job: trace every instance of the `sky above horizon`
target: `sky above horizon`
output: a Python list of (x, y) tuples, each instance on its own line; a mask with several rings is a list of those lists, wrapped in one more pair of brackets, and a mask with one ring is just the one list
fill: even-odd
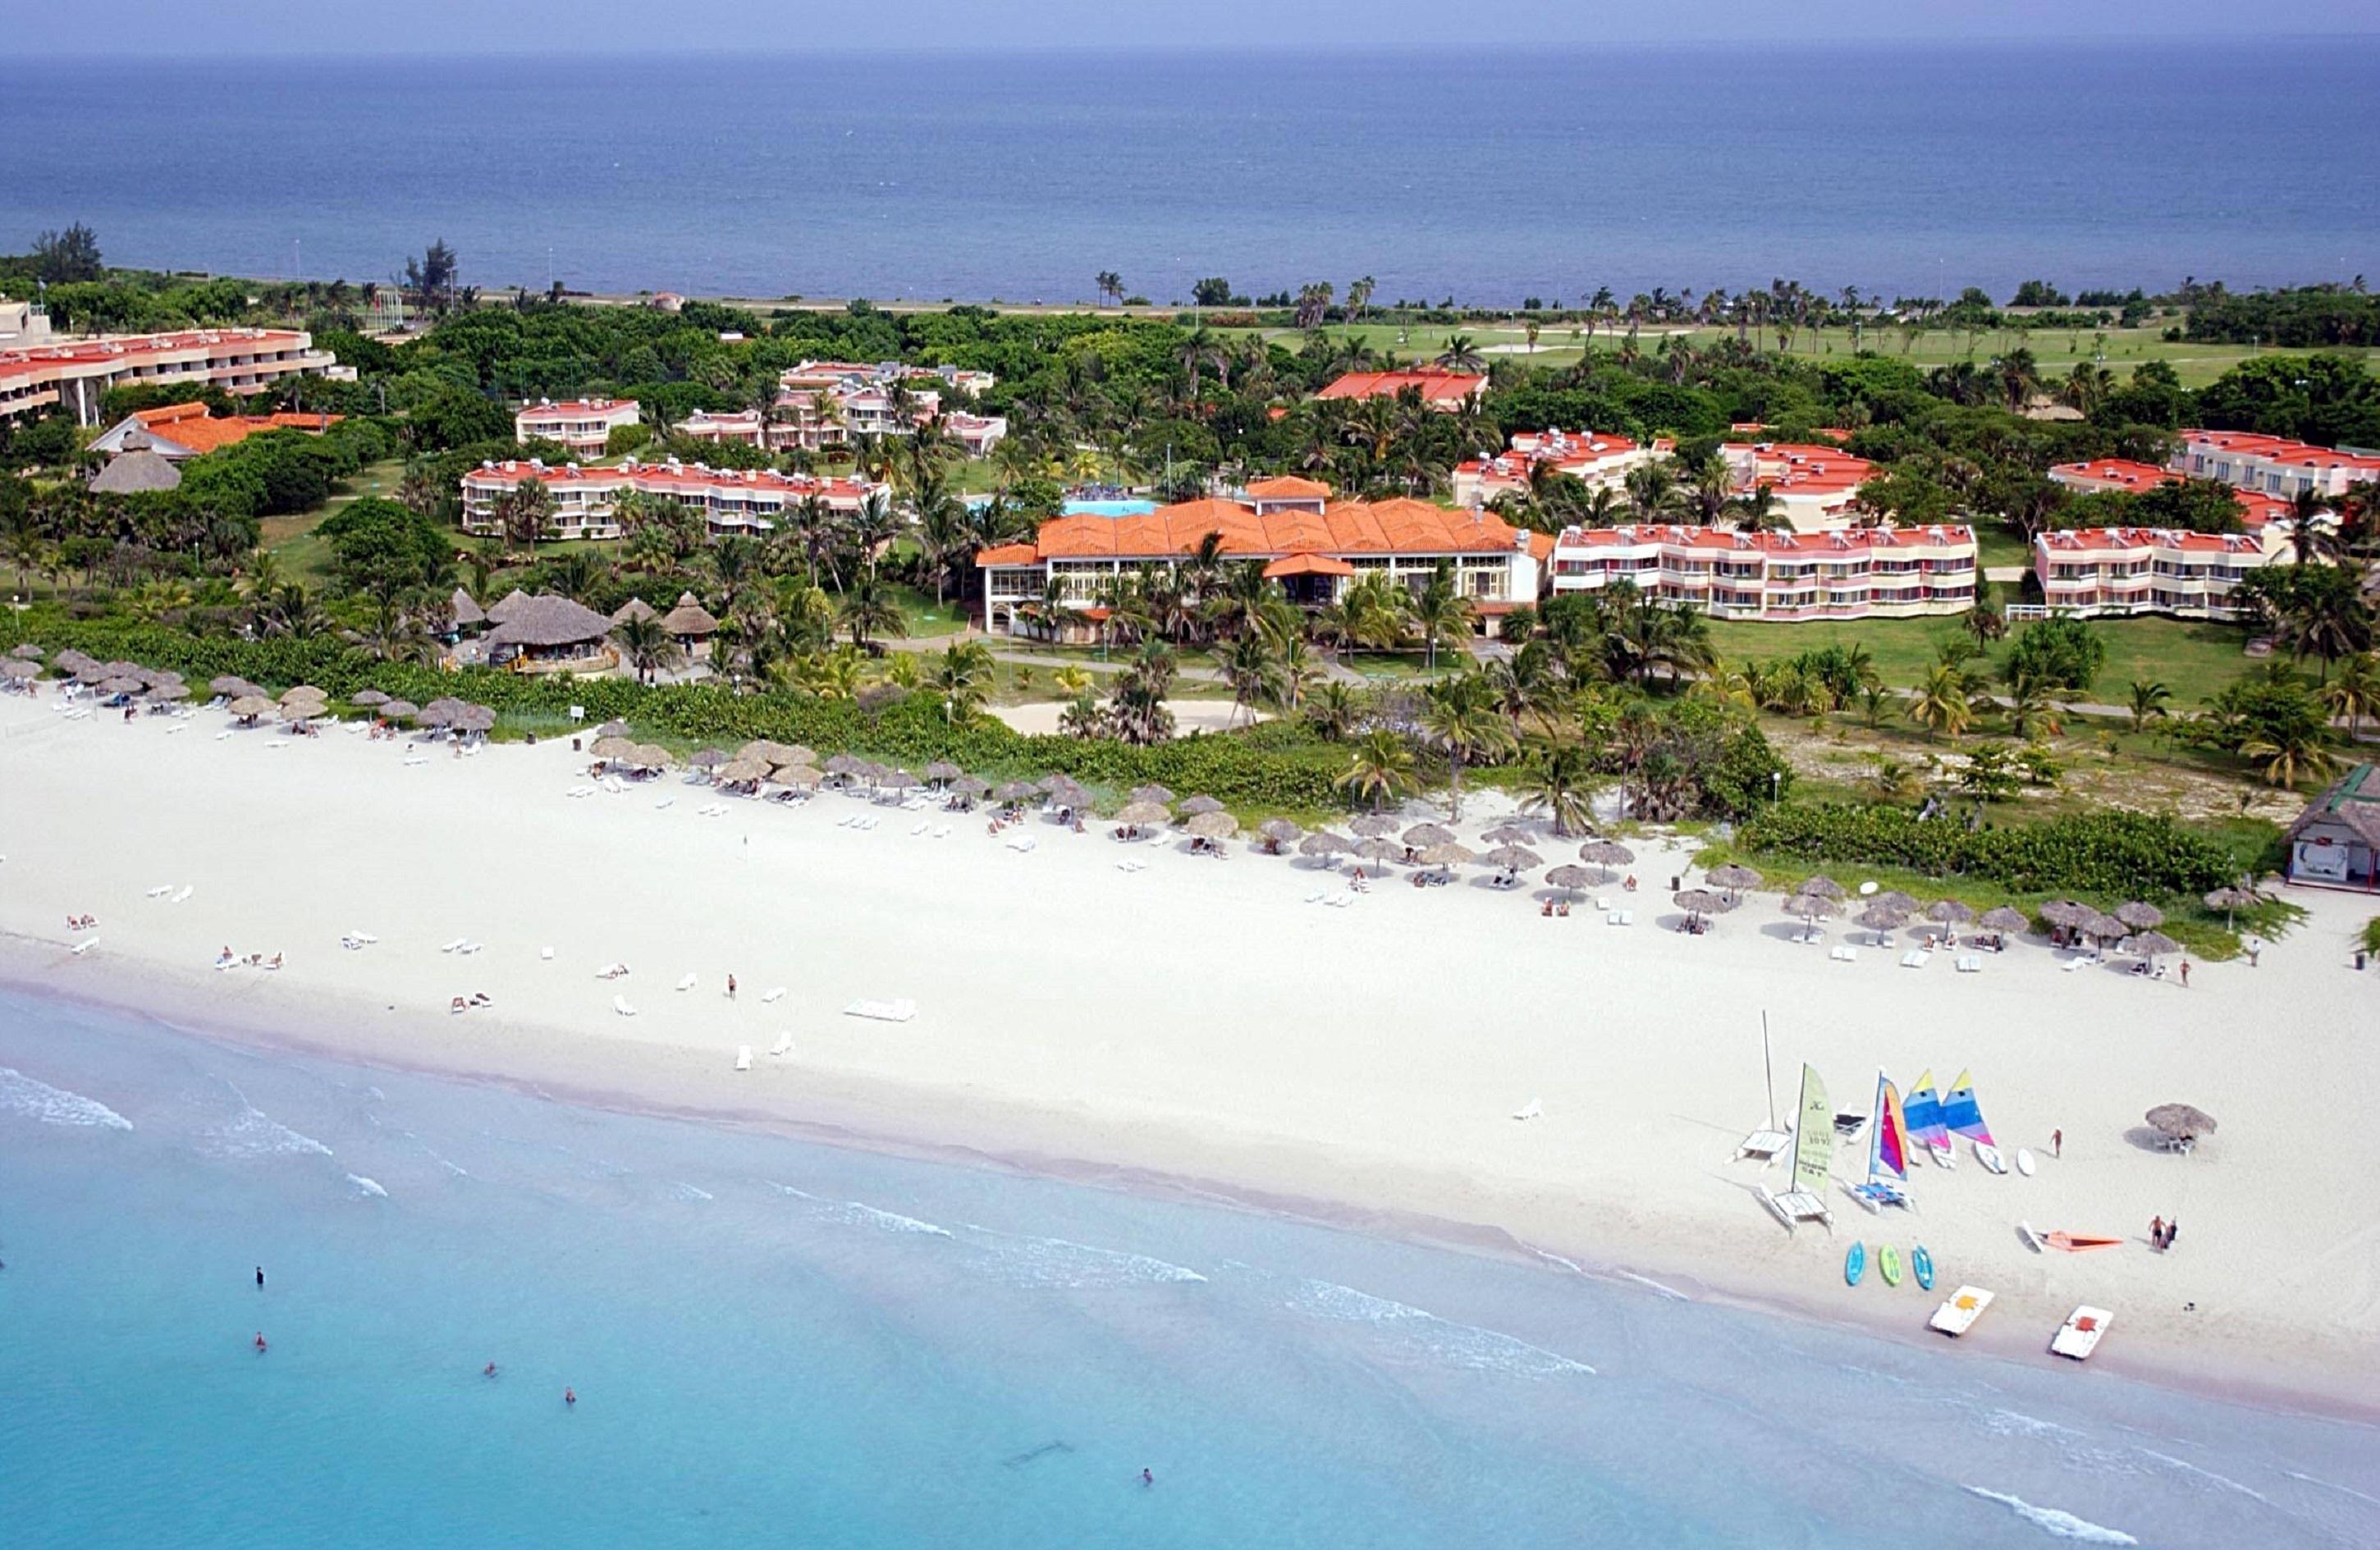
[(418, 0), (396, 9), (328, 0), (247, 0), (236, 6), (193, 6), (185, 0), (88, 0), (74, 6), (24, 7), (12, 21), (6, 56), (212, 56), (266, 54), (433, 54), (748, 51), (1097, 46), (1239, 47), (1425, 46), (1487, 52), (1517, 46), (1671, 40), (1775, 41), (1818, 46), (1871, 40), (2127, 38), (2172, 43), (2190, 34), (2255, 35), (2374, 31), (2371, 0), (2272, 0), (2252, 9), (2222, 0), (1469, 0), (1457, 14), (1437, 0), (1204, 0), (1195, 6), (1097, 0), (910, 0), (895, 11), (853, 0), (795, 0), (755, 6), (750, 0), (682, 0), (658, 12), (647, 0)]

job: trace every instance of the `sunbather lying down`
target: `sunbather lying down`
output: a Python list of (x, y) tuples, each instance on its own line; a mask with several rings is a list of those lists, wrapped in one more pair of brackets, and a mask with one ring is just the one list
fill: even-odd
[(450, 1013), (459, 1013), (472, 1008), (491, 1006), (493, 999), (483, 992), (476, 992), (468, 998), (458, 995), (450, 999)]

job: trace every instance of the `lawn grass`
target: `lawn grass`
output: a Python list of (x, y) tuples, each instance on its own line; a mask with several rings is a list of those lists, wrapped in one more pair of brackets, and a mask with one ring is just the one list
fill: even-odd
[[(1905, 347), (1897, 328), (1870, 326), (1862, 330), (1858, 348), (1926, 368), (1972, 359), (1981, 364), (2019, 346), (2030, 349), (2043, 370), (2061, 374), (2075, 363), (2099, 359), (2120, 378), (2150, 359), (2171, 363), (2185, 386), (2202, 387), (2244, 359), (2276, 352), (2245, 345), (2164, 340), (2169, 321), (2161, 320), (2141, 328), (2105, 330), (2004, 330), (1979, 335), (1972, 343), (1963, 332), (1934, 328)], [(1402, 327), (1393, 321), (1333, 326), (1324, 332), (1333, 339), (1356, 336), (1375, 351), (1409, 361), (1436, 356), (1454, 334), (1465, 335), (1490, 359), (1512, 359), (1536, 366), (1565, 366), (1578, 362), (1586, 349), (1617, 353), (1621, 339), (1599, 325), (1591, 340), (1572, 335), (1585, 325), (1546, 322), (1533, 353), (1527, 346), (1524, 317), (1513, 313), (1507, 321)], [(1791, 353), (1798, 358), (1821, 360), (1855, 354), (1852, 332), (1845, 327), (1803, 331), (1794, 334)], [(1733, 327), (1663, 326), (1640, 330), (1636, 346), (1646, 354), (1657, 350), (1665, 337), (1682, 337), (1700, 348), (1736, 335)], [(1252, 331), (1294, 347), (1302, 337), (1293, 330)], [(1747, 339), (1773, 352), (1774, 335)], [(2369, 357), (2376, 352), (2350, 348), (2341, 353)]]
[(371, 464), (340, 482), (337, 491), (320, 506), (294, 515), (261, 519), (259, 544), (277, 559), (285, 574), (312, 590), (327, 584), (334, 575), (330, 546), (315, 533), (321, 523), (357, 499), (368, 496), (393, 498), (404, 474), (404, 459), (393, 458)]
[[(2173, 708), (2195, 708), (2202, 700), (2240, 677), (2252, 665), (2243, 655), (2244, 632), (2236, 626), (2155, 618), (2100, 620), (2092, 625), (2107, 646), (2107, 660), (2091, 690), (2074, 697), (2086, 703), (2124, 704), (2133, 680), (2163, 682), (2171, 693)], [(1932, 663), (1942, 642), (1966, 637), (1956, 619), (1914, 619), (1780, 624), (1715, 620), (1708, 623), (1712, 642), (1721, 658), (1730, 661), (1785, 657), (1835, 644), (1865, 646), (1886, 684), (1899, 689), (1914, 684)], [(1995, 667), (2007, 648), (1992, 648), (1987, 665)]]

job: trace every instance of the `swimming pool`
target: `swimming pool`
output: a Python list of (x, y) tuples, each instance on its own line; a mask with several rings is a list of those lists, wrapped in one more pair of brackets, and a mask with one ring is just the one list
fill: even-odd
[(1156, 503), (1148, 500), (1118, 499), (1114, 500), (1068, 500), (1062, 504), (1062, 514), (1115, 517), (1148, 514), (1157, 510)]

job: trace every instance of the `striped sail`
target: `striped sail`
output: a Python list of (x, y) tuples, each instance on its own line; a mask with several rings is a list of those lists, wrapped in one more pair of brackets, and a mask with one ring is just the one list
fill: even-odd
[(1832, 1108), (1823, 1081), (1810, 1065), (1803, 1066), (1792, 1161), (1793, 1188), (1821, 1198), (1827, 1193), (1834, 1139)]
[(1969, 1072), (1962, 1070), (1941, 1106), (1942, 1118), (1949, 1132), (1966, 1137), (1985, 1145), (1996, 1144), (1981, 1112)]
[(1923, 1073), (1906, 1097), (1903, 1115), (1907, 1138), (1930, 1148), (1947, 1148), (1949, 1143), (1949, 1131), (1929, 1070)]
[(1873, 1123), (1869, 1173), (1871, 1180), (1887, 1171), (1896, 1179), (1906, 1179), (1907, 1144), (1904, 1118), (1900, 1096), (1890, 1082), (1879, 1073), (1876, 1112)]

